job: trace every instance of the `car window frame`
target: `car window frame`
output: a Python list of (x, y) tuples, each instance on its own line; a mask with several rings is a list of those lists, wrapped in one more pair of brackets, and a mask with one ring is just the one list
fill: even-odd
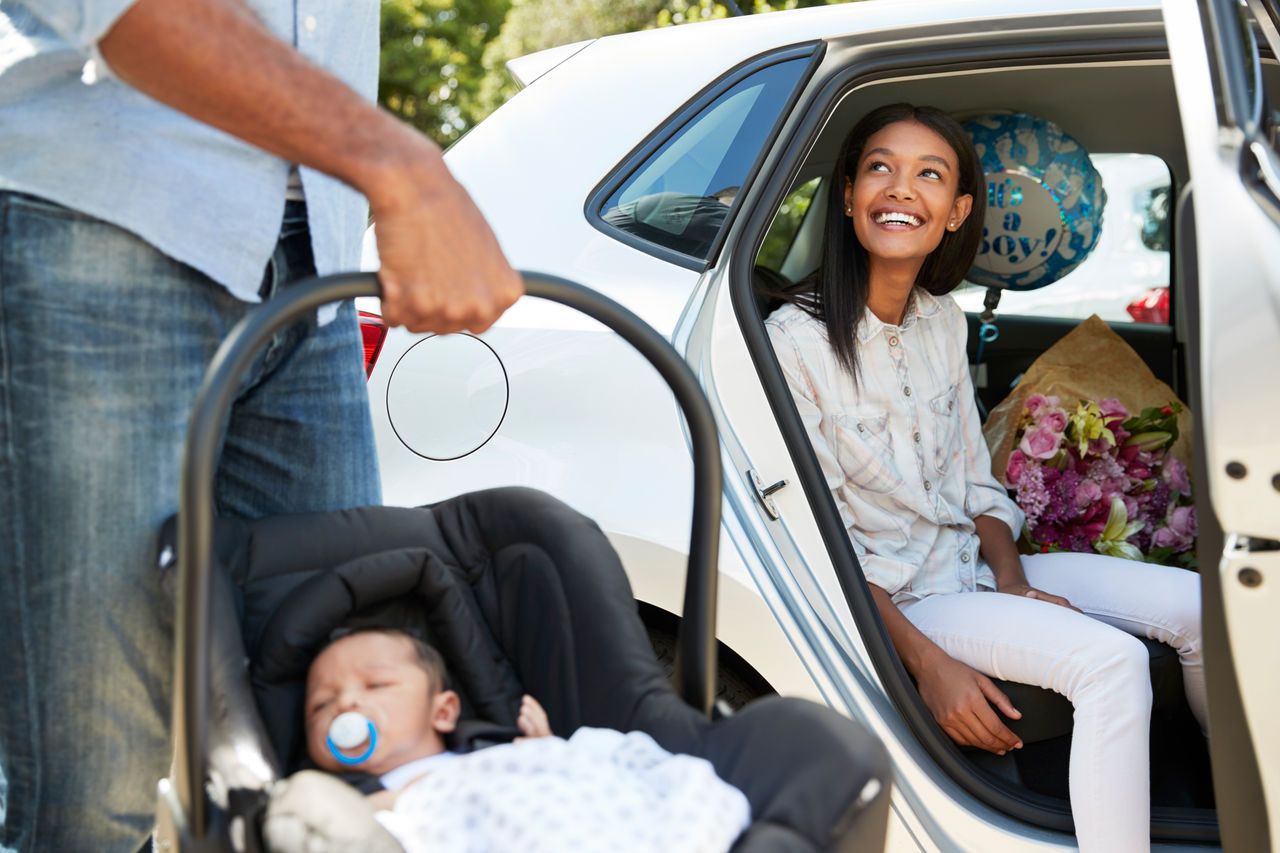
[[(738, 202), (759, 172), (767, 152), (771, 149), (812, 75), (821, 62), (825, 51), (825, 42), (811, 41), (759, 54), (731, 68), (692, 97), (660, 124), (622, 159), (589, 193), (584, 205), (584, 216), (593, 227), (615, 240), (659, 259), (696, 272), (703, 272), (714, 264), (724, 244), (725, 236), (741, 206)], [(603, 209), (608, 200), (652, 158), (706, 108), (752, 75), (775, 65), (805, 58), (809, 59), (808, 65), (798, 74), (792, 90), (785, 100), (744, 178), (739, 191), (704, 258), (684, 253), (611, 225), (603, 219)]]

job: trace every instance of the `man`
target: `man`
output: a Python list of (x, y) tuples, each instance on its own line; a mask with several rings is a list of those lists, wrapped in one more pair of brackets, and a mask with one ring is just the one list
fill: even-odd
[[(417, 331), (482, 331), (519, 296), (522, 288), (478, 210), (447, 172), (437, 146), (372, 105), (377, 65), (377, 2), (347, 0), (0, 0), (0, 676), (0, 849), (135, 851), (151, 827), (155, 782), (166, 769), (172, 603), (159, 588), (153, 550), (155, 526), (176, 507), (179, 449), (200, 376), (220, 339), (247, 309), (304, 275), (355, 268), (366, 201), (377, 221), (384, 319)], [(253, 516), (378, 502), (379, 492), (354, 312), (350, 304), (278, 335), (245, 379), (227, 431), (215, 489), (220, 513)]]

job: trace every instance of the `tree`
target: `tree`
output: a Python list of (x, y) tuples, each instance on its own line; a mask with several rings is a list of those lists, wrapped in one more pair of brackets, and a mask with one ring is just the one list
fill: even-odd
[(666, 0), (514, 0), (498, 36), (491, 42), (484, 55), (484, 65), (489, 75), (482, 88), (481, 102), (486, 113), (495, 109), (515, 92), (515, 86), (503, 67), (508, 60), (553, 47), (652, 26), (656, 16)]
[(666, 26), (683, 24), (727, 17), (738, 14), (755, 14), (792, 9), (850, 2), (854, 0), (749, 0), (717, 2), (713, 0), (667, 0), (656, 16), (656, 26)]
[(383, 0), (381, 10), (381, 52), (378, 102), (445, 146), (456, 139), (487, 113), (477, 101), (485, 72), (482, 60), (486, 46), (496, 37), (511, 5), (511, 0)]

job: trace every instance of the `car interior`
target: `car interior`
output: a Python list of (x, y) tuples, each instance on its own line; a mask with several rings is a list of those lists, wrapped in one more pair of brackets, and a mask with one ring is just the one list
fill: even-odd
[[(1137, 52), (1120, 44), (1069, 60), (1036, 59), (1015, 63), (997, 60), (931, 70), (927, 54), (893, 72), (859, 73), (856, 61), (843, 71), (844, 84), (832, 88), (805, 146), (772, 198), (784, 198), (782, 210), (799, 194), (813, 200), (801, 216), (780, 214), (753, 235), (758, 248), (768, 239), (774, 244), (756, 255), (750, 297), (740, 296), (739, 313), (752, 304), (760, 323), (779, 302), (766, 294), (797, 284), (818, 266), (825, 203), (822, 188), (843, 138), (860, 116), (881, 105), (901, 101), (937, 106), (962, 121), (988, 113), (1020, 112), (1053, 120), (1091, 153), (1137, 153), (1159, 157), (1170, 170), (1173, 200), (1189, 179), (1171, 67), (1162, 47)], [(1001, 683), (1038, 731), (1023, 735), (1029, 745), (1016, 757), (955, 748), (933, 723), (900, 664), (877, 661), (877, 669), (903, 715), (942, 768), (971, 793), (1011, 815), (1047, 828), (1070, 829), (1066, 795), (1072, 707), (1062, 696), (1030, 687)], [(1150, 642), (1155, 709), (1152, 728), (1152, 837), (1166, 841), (1215, 842), (1218, 837), (1211, 772), (1205, 743), (1185, 704), (1176, 659), (1168, 648)], [(1189, 239), (1172, 247), (1169, 323), (1111, 323), (1111, 327), (1142, 357), (1153, 373), (1194, 406), (1194, 391), (1187, 382), (1197, 368), (1188, 359), (1188, 329), (1194, 329), (1194, 244)], [(1041, 353), (1077, 325), (1078, 319), (1000, 313), (996, 308), (997, 338), (982, 345), (984, 373), (977, 389), (982, 411), (996, 406)], [(820, 525), (839, 524), (831, 502), (816, 468), (796, 416), (788, 427), (786, 387), (770, 370), (758, 336), (752, 345), (757, 364)], [(877, 632), (878, 619), (841, 578), (864, 637)], [(822, 528), (836, 567), (857, 565), (851, 554), (836, 554), (842, 534)], [(971, 364), (979, 354), (979, 317), (971, 312), (968, 348)], [(1201, 547), (1215, 543), (1212, 513), (1202, 512)], [(1169, 205), (1174, 235), (1190, 234), (1175, 218), (1182, 212)], [(1280, 71), (1270, 60), (1263, 75), (1274, 79)], [(734, 283), (736, 299), (749, 285), (740, 279)], [(753, 336), (749, 319), (741, 321), (750, 343)], [(1110, 288), (1115, 282), (1099, 280), (1095, 287)]]

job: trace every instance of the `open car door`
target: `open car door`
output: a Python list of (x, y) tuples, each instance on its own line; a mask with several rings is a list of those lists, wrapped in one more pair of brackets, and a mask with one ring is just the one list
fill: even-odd
[(1198, 509), (1212, 762), (1223, 845), (1227, 850), (1280, 851), (1280, 677), (1280, 401), (1280, 156), (1276, 106), (1280, 104), (1280, 35), (1275, 0), (1165, 0), (1163, 8), (1191, 179), (1179, 202), (1178, 260), (1187, 305), (1185, 333), (1190, 345), (1192, 398), (1197, 418)]

